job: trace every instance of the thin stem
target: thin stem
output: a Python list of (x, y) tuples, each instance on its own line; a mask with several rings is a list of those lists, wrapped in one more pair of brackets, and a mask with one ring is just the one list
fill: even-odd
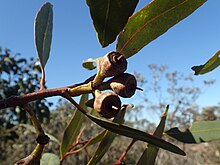
[(45, 90), (45, 71), (43, 67), (41, 65), (41, 72), (42, 74), (40, 82), (40, 91), (43, 90)]
[(120, 165), (128, 152), (136, 141), (137, 140), (133, 139), (125, 151), (117, 161), (117, 162), (112, 165)]
[[(90, 80), (95, 76), (93, 76), (91, 77), (85, 81), (87, 83), (81, 83), (69, 86), (58, 88), (51, 89), (47, 90), (41, 90), (36, 92), (30, 93), (20, 96), (12, 96), (8, 98), (0, 100), (0, 109), (8, 108), (11, 107), (22, 106), (28, 103), (36, 100), (40, 100), (46, 98), (56, 96), (62, 96), (65, 91), (66, 93), (67, 89), (71, 95), (71, 97), (77, 96), (83, 94), (90, 93), (93, 91), (91, 83), (91, 81)], [(109, 88), (107, 85), (106, 86), (105, 84), (103, 88), (101, 84), (100, 86), (101, 90), (104, 90)]]

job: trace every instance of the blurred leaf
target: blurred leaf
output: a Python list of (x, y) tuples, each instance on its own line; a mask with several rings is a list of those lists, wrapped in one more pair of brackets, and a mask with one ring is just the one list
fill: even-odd
[(40, 165), (60, 165), (60, 161), (58, 156), (54, 154), (50, 153), (44, 153), (42, 156), (41, 160), (40, 161)]
[(171, 0), (167, 1), (161, 0), (155, 0), (153, 1), (131, 17), (126, 25), (124, 29), (119, 35), (117, 44), (116, 49), (123, 54), (128, 58), (135, 54), (140, 50), (146, 45), (164, 33), (170, 28), (179, 22), (183, 19), (188, 16), (204, 3), (207, 0)]
[(91, 0), (87, 0), (87, 5), (89, 6), (91, 17), (92, 17), (94, 26), (97, 33), (100, 44), (104, 47), (108, 46), (110, 43), (114, 42), (116, 38), (119, 33), (124, 27), (127, 22), (128, 18), (132, 15), (135, 9), (138, 2), (138, 0)]
[(191, 69), (195, 71), (195, 75), (204, 74), (209, 72), (213, 70), (219, 66), (220, 64), (220, 49), (216, 54), (209, 59), (204, 65), (195, 66), (191, 67), (193, 68)]
[(51, 44), (52, 38), (53, 19), (53, 14), (52, 5), (48, 2), (44, 4), (38, 12), (36, 17), (35, 24), (35, 42), (38, 54), (42, 68), (44, 68), (46, 64), (49, 57)]
[(92, 70), (96, 68), (95, 64), (94, 66), (95, 60), (95, 59), (90, 58), (84, 61), (83, 62), (82, 64), (84, 68), (89, 69), (87, 70)]
[[(27, 124), (20, 124), (17, 126), (22, 127), (23, 127), (27, 129), (33, 133), (36, 133), (36, 129), (31, 125)], [(55, 137), (52, 135), (45, 132), (45, 133), (50, 139), (50, 141), (57, 142), (55, 143), (60, 144), (59, 140)]]
[(120, 124), (115, 123), (110, 121), (101, 119), (91, 115), (84, 113), (88, 118), (100, 126), (112, 132), (128, 137), (138, 140), (144, 141), (159, 147), (177, 154), (184, 155), (186, 155), (185, 152), (176, 146), (172, 144), (154, 136), (139, 130), (131, 128), (127, 126)]
[[(61, 160), (65, 154), (69, 151), (69, 149), (73, 144), (76, 140), (79, 133), (85, 117), (80, 111), (76, 110), (75, 113), (71, 119), (66, 129), (65, 130), (63, 138), (61, 143), (60, 150)], [(82, 94), (79, 105), (84, 109), (86, 109), (86, 105), (85, 104), (86, 100), (88, 100), (88, 94), (84, 94), (83, 96)]]
[[(155, 162), (159, 149), (157, 146), (150, 144), (148, 144), (147, 147), (143, 153), (137, 164), (138, 165), (151, 165), (155, 164)], [(154, 135), (159, 138), (161, 138), (163, 134), (165, 126), (167, 114), (169, 107), (169, 105), (168, 105), (165, 110), (161, 118), (161, 120), (155, 131), (153, 135)]]
[(101, 141), (106, 133), (107, 130), (105, 130), (103, 131), (94, 137), (89, 140), (83, 147), (79, 149), (79, 151), (83, 150), (85, 148), (97, 143)]
[[(93, 165), (93, 164), (97, 164), (108, 150), (114, 140), (116, 136), (116, 134), (109, 131), (106, 131), (105, 136), (103, 138), (96, 151), (88, 163), (88, 164)], [(118, 115), (114, 118), (113, 122), (118, 123), (120, 124), (124, 122), (124, 117), (126, 110), (126, 106), (124, 106)]]
[(171, 129), (165, 132), (167, 135), (175, 139), (184, 143), (197, 143), (208, 142), (214, 140), (219, 140), (220, 138), (220, 120), (215, 120), (217, 121), (209, 121), (193, 122), (191, 128), (188, 129), (184, 132), (180, 131), (177, 127)]

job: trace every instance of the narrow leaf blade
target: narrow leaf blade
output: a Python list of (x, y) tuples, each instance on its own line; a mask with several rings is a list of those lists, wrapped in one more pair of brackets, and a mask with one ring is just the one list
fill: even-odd
[(167, 1), (161, 0), (155, 0), (147, 5), (141, 10), (135, 14), (130, 18), (123, 31), (119, 35), (117, 43), (116, 50), (122, 53), (128, 58), (130, 57), (142, 49), (146, 45), (164, 33), (173, 26), (188, 16), (204, 3), (207, 1), (205, 0), (171, 0)]
[[(80, 111), (76, 110), (75, 113), (71, 119), (70, 122), (65, 130), (63, 138), (61, 143), (60, 150), (61, 159), (62, 159), (64, 155), (68, 152), (69, 148), (72, 146), (76, 139), (80, 131), (81, 126), (82, 126), (85, 115), (83, 115)], [(79, 105), (83, 108), (86, 109), (86, 107), (85, 103), (88, 99), (88, 94), (84, 94), (83, 96), (82, 94)]]
[(124, 27), (127, 22), (128, 18), (131, 16), (135, 9), (138, 2), (138, 0), (91, 0), (87, 0), (87, 5), (89, 6), (90, 12), (96, 32), (97, 32), (99, 43), (104, 47), (108, 46), (109, 44), (115, 41), (116, 37), (119, 33)]
[(198, 143), (207, 142), (220, 139), (220, 121), (218, 120), (214, 121), (209, 121), (193, 122), (191, 128), (190, 128), (183, 132), (181, 131), (176, 127), (169, 130), (165, 132), (167, 135), (175, 139), (184, 143)]
[(35, 30), (34, 28), (35, 34), (35, 43), (38, 55), (42, 68), (44, 68), (46, 64), (49, 57), (52, 39), (53, 20), (53, 14), (52, 5), (48, 2), (44, 4), (38, 12), (35, 21)]
[(213, 70), (219, 66), (220, 64), (220, 50), (216, 53), (214, 53), (216, 54), (212, 56), (205, 64), (197, 66), (193, 66), (192, 69), (193, 70), (195, 71), (195, 75), (204, 74), (209, 72)]
[[(88, 165), (97, 164), (105, 154), (108, 150), (114, 140), (116, 136), (117, 135), (109, 131), (106, 131), (105, 136), (103, 138), (96, 151), (88, 163)], [(113, 122), (118, 123), (123, 123), (124, 119), (124, 116), (126, 111), (126, 107), (124, 107), (120, 112), (114, 119)]]
[(91, 120), (100, 126), (112, 132), (128, 137), (138, 140), (144, 141), (159, 147), (177, 154), (184, 155), (186, 155), (185, 152), (176, 146), (162, 139), (158, 138), (157, 137), (144, 132), (136, 129), (131, 128), (127, 126), (120, 124), (114, 123), (110, 121), (104, 120), (91, 115), (85, 113), (86, 116)]
[[(137, 165), (150, 165), (155, 164), (155, 162), (159, 149), (157, 146), (150, 144), (148, 144), (148, 146), (143, 153), (138, 162)], [(167, 114), (169, 107), (170, 106), (167, 106), (161, 118), (161, 120), (155, 131), (153, 135), (154, 135), (159, 138), (161, 138), (163, 134), (165, 126)]]

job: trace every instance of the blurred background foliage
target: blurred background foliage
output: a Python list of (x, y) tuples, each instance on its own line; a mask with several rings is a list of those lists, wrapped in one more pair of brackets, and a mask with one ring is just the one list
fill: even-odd
[[(126, 124), (133, 127), (137, 127), (145, 131), (152, 133), (156, 129), (157, 121), (151, 121), (151, 115), (157, 116), (159, 120), (165, 106), (170, 102), (170, 109), (167, 121), (166, 129), (173, 127), (188, 128), (192, 121), (216, 120), (220, 118), (220, 105), (216, 105), (200, 108), (196, 101), (205, 89), (214, 83), (214, 80), (208, 80), (204, 81), (202, 86), (195, 86), (193, 82), (194, 80), (192, 75), (185, 75), (176, 71), (170, 71), (167, 66), (159, 66), (152, 64), (148, 66), (150, 73), (146, 76), (136, 72), (135, 73), (139, 86), (145, 90), (137, 93), (138, 100), (135, 101), (135, 108), (126, 114)], [(29, 154), (34, 149), (35, 143), (36, 135), (28, 129), (22, 126), (23, 123), (31, 124), (25, 112), (18, 107), (13, 108), (8, 108), (0, 111), (0, 156), (1, 164), (5, 165), (10, 164)], [(22, 58), (21, 54), (12, 54), (9, 49), (0, 50), (0, 99), (15, 95), (21, 95), (39, 90), (40, 70), (38, 60), (32, 58), (28, 59)], [(220, 164), (220, 145), (219, 141), (214, 141), (209, 143), (195, 144), (184, 144), (167, 138), (167, 140), (180, 146), (187, 154), (186, 158), (161, 150), (157, 158), (156, 164), (160, 165), (169, 164), (176, 164), (180, 165), (189, 164)], [(46, 132), (52, 135), (61, 141), (63, 133), (75, 110), (73, 106), (61, 98), (54, 107), (49, 101), (44, 100), (33, 102), (31, 105)], [(114, 163), (126, 149), (132, 140), (118, 135), (109, 150), (99, 164), (101, 165)], [(91, 157), (96, 147), (92, 146), (87, 148), (80, 152), (73, 155), (69, 156), (64, 160), (64, 164), (85, 164)], [(142, 142), (137, 142), (128, 153), (124, 161), (127, 164), (135, 164), (147, 145)], [(86, 126), (81, 139), (82, 141), (87, 140), (99, 133), (103, 129), (90, 121)], [(46, 147), (44, 151), (59, 155), (59, 144), (51, 141)]]

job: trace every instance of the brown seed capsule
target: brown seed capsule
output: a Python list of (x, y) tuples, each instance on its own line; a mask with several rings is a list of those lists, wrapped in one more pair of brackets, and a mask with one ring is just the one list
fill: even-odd
[(127, 68), (127, 61), (125, 57), (120, 53), (119, 52), (115, 52), (113, 51), (104, 56), (103, 57), (100, 61), (99, 66), (100, 73), (103, 77), (107, 77), (116, 76), (120, 74), (125, 72)]
[(137, 82), (135, 76), (132, 75), (128, 73), (123, 73), (123, 74), (116, 76), (109, 81), (111, 81), (110, 86), (113, 91), (120, 96), (125, 98), (129, 98), (134, 95), (135, 92), (137, 88)]
[(96, 111), (102, 116), (106, 118), (111, 118), (116, 116), (121, 108), (121, 102), (119, 97), (115, 94), (111, 92), (104, 92), (106, 93), (102, 93), (95, 98), (94, 102), (94, 106), (93, 106)]

